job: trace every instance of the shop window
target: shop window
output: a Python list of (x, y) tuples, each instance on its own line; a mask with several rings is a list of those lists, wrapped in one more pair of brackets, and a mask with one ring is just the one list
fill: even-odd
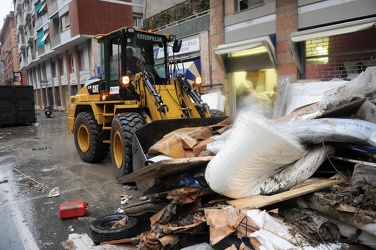
[(276, 98), (277, 74), (275, 69), (262, 69), (258, 70), (237, 72), (232, 73), (232, 84), (234, 92), (235, 100), (235, 111), (237, 112), (245, 108), (249, 108), (256, 112), (262, 113), (264, 115), (269, 118), (271, 118), (273, 111), (274, 102)]
[(262, 4), (264, 4), (264, 0), (238, 0), (236, 1), (237, 5), (237, 11), (241, 11), (244, 10), (258, 6)]

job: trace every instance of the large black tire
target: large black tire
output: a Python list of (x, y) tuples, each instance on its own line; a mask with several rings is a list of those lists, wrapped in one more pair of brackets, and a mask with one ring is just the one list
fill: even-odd
[(74, 135), (75, 145), (78, 153), (82, 160), (89, 163), (97, 163), (103, 161), (107, 157), (109, 150), (109, 144), (103, 143), (104, 136), (104, 132), (100, 126), (97, 123), (92, 113), (88, 112), (82, 112), (77, 115), (75, 120), (74, 127)]
[(220, 110), (215, 109), (211, 109), (209, 110), (211, 117), (222, 117), (226, 116), (226, 114)]
[(97, 219), (93, 221), (90, 227), (90, 231), (91, 237), (94, 243), (98, 244), (105, 241), (118, 240), (122, 239), (129, 238), (136, 236), (138, 232), (138, 222), (137, 218), (133, 217), (128, 217), (128, 221), (124, 226), (112, 229), (111, 228), (115, 223), (121, 219), (127, 216), (123, 214), (110, 214), (112, 215), (107, 215)]
[(132, 152), (132, 143), (134, 132), (146, 124), (141, 114), (130, 112), (128, 113), (123, 113), (117, 114), (114, 118), (112, 122), (111, 128), (110, 143), (110, 147), (112, 162), (114, 166), (115, 176), (119, 178), (133, 171), (132, 160), (133, 153)]

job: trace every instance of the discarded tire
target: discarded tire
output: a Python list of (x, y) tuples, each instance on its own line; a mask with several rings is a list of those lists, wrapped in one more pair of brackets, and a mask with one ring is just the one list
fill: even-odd
[(116, 240), (134, 237), (138, 234), (137, 226), (138, 220), (134, 217), (128, 217), (128, 221), (124, 226), (112, 229), (111, 228), (116, 222), (128, 216), (124, 215), (118, 214), (110, 214), (112, 215), (107, 215), (97, 219), (90, 225), (90, 232), (92, 240), (96, 244), (106, 241)]

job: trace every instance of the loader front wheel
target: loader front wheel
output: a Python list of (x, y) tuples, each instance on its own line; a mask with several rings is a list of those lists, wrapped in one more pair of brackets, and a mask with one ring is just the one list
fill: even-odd
[(109, 145), (104, 143), (103, 142), (104, 133), (101, 127), (97, 123), (92, 113), (88, 112), (82, 112), (77, 115), (74, 124), (74, 139), (76, 148), (79, 155), (82, 160), (89, 163), (97, 163), (103, 161), (107, 157), (109, 150)]
[(114, 167), (116, 177), (119, 178), (127, 174), (132, 172), (133, 168), (132, 163), (132, 143), (133, 133), (140, 128), (145, 125), (145, 122), (141, 115), (137, 113), (120, 113), (115, 116), (112, 122), (111, 128), (110, 145), (111, 156)]

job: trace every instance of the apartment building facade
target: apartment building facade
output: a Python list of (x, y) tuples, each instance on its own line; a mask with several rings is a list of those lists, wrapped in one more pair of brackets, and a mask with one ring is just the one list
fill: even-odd
[(17, 41), (15, 19), (14, 13), (12, 10), (5, 18), (3, 26), (0, 32), (1, 53), (2, 72), (0, 80), (0, 84), (5, 85), (28, 85), (26, 73), (25, 71), (21, 71), (20, 68), (19, 56), (17, 48)]
[[(376, 15), (376, 1), (368, 0), (357, 1), (351, 0), (285, 0), (281, 1), (269, 0), (210, 0), (210, 11), (205, 15), (188, 18), (179, 22), (175, 21), (156, 29), (161, 32), (176, 34), (178, 38), (189, 40), (197, 36), (199, 45), (196, 52), (200, 60), (203, 83), (209, 86), (224, 83), (225, 88), (224, 92), (228, 101), (226, 109), (227, 113), (235, 113), (240, 109), (239, 100), (244, 89), (250, 86), (256, 91), (265, 103), (272, 104), (276, 87), (280, 81), (287, 78), (294, 82), (302, 79), (311, 80), (329, 80), (335, 78), (344, 78), (352, 74), (356, 74), (367, 67), (376, 65), (376, 43), (372, 42), (376, 37), (375, 21)], [(187, 1), (192, 6), (199, 1)], [(146, 16), (149, 20), (155, 18)]]
[(50, 105), (59, 110), (66, 110), (69, 96), (76, 93), (90, 77), (100, 74), (100, 58), (99, 45), (92, 37), (97, 34), (106, 33), (124, 26), (133, 26), (131, 1), (75, 0), (15, 0), (14, 4), (16, 23), (16, 32), (18, 40), (18, 53), (21, 68), (27, 71), (28, 83), (34, 86), (35, 94), (36, 108), (42, 109)]

